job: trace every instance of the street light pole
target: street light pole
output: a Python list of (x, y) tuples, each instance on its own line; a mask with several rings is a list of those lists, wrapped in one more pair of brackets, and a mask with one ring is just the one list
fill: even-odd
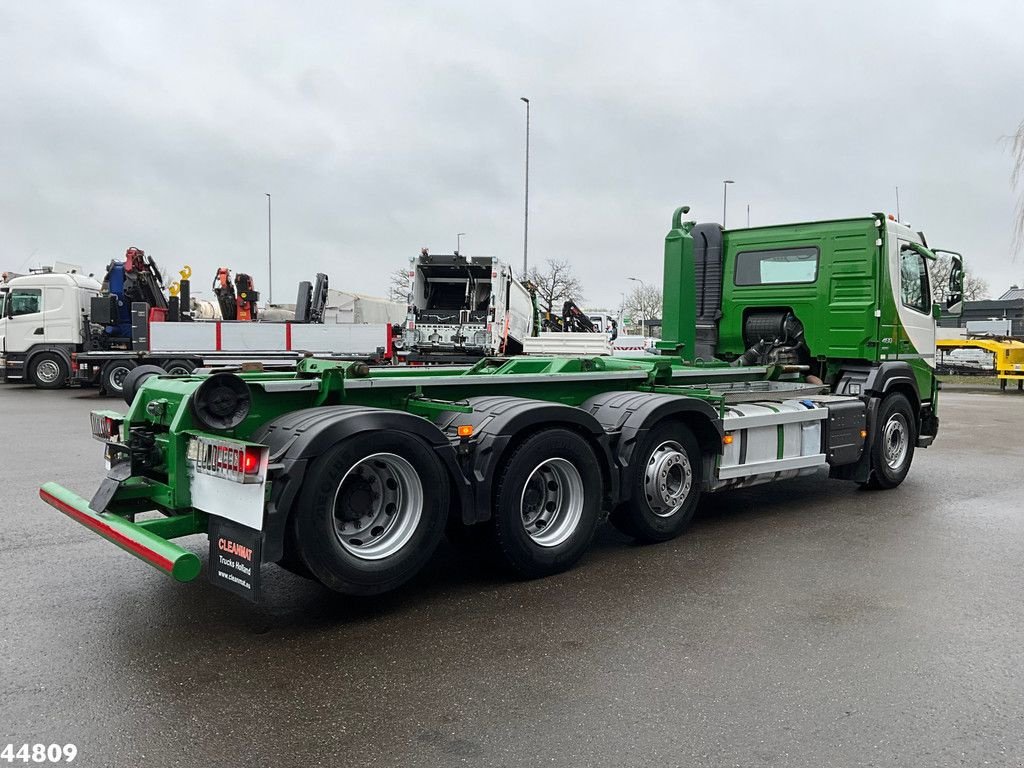
[(727, 202), (727, 193), (728, 185), (735, 183), (733, 180), (728, 179), (723, 181), (723, 216), (722, 227), (725, 228), (726, 224)]
[(530, 126), (530, 100), (524, 96), (520, 98), (526, 105), (526, 146), (525, 169), (525, 190), (524, 213), (524, 243), (523, 266), (523, 277), (525, 278), (528, 268), (527, 250), (528, 236), (529, 187), (529, 159), (530, 155), (529, 150)]
[(268, 304), (272, 304), (272, 220), (271, 197), (270, 193), (266, 193), (268, 206), (267, 211), (268, 220), (267, 225), (267, 230), (268, 268)]
[(457, 244), (456, 253), (457, 255), (461, 253), (461, 239), (466, 233), (457, 233)]

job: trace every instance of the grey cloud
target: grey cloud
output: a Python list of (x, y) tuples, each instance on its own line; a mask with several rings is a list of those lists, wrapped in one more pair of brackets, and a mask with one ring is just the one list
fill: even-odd
[(730, 191), (729, 224), (742, 224), (748, 202), (754, 224), (860, 214), (894, 208), (893, 185), (900, 184), (904, 215), (937, 243), (962, 248), (996, 291), (1024, 276), (1009, 254), (1013, 200), (1008, 183), (1010, 157), (1000, 139), (1024, 117), (1024, 62), (1017, 38), (1024, 10), (1014, 2), (934, 3), (635, 3), (614, 7), (556, 3), (441, 4), (267, 3), (178, 4), (145, 8), (129, 3), (8, 4), (0, 9), (0, 82), (6, 106), (0, 113), (2, 268), (62, 258), (97, 270), (131, 243), (147, 249), (171, 270), (190, 262), (202, 285), (220, 264), (253, 273), (265, 293), (265, 192), (274, 193), (275, 300), (290, 299), (297, 281), (323, 269), (337, 287), (382, 294), (388, 273), (424, 245), (451, 250), (457, 232), (467, 232), (463, 249), (520, 261), (522, 248), (523, 94), (532, 98), (531, 258), (564, 257), (574, 261), (593, 304), (615, 304), (629, 274), (659, 280), (662, 239), (673, 207), (685, 201), (704, 221), (721, 218), (721, 179), (737, 179)]

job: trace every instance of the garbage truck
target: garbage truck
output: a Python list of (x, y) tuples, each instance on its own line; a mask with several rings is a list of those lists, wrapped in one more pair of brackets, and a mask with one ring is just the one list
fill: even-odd
[[(938, 387), (934, 371), (935, 318), (928, 264), (938, 253), (918, 231), (880, 213), (845, 219), (737, 229), (692, 220), (683, 206), (675, 211), (665, 243), (663, 336), (656, 356), (489, 356), (467, 366), (370, 369), (365, 363), (306, 358), (290, 373), (227, 367), (200, 375), (168, 376), (162, 369), (139, 366), (125, 379), (126, 412), (92, 412), (91, 433), (101, 444), (109, 472), (85, 495), (52, 481), (40, 487), (41, 500), (181, 583), (197, 579), (203, 567), (200, 555), (176, 540), (198, 534), (208, 538), (207, 575), (213, 583), (248, 600), (259, 600), (262, 570), (275, 564), (346, 595), (374, 595), (398, 588), (421, 570), (445, 534), (460, 546), (478, 549), (514, 576), (537, 579), (568, 569), (584, 555), (604, 518), (640, 542), (666, 542), (688, 529), (702, 495), (808, 475), (826, 476), (879, 490), (894, 489), (908, 477), (916, 451), (932, 444), (939, 430)], [(946, 293), (951, 314), (962, 309), (962, 258), (949, 251), (954, 263)]]

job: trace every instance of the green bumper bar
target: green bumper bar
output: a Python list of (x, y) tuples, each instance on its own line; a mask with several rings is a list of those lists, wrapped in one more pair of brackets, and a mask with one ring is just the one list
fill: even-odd
[(40, 489), (40, 497), (47, 503), (137, 557), (172, 576), (176, 581), (187, 582), (197, 578), (201, 568), (201, 562), (196, 554), (138, 525), (111, 513), (98, 514), (89, 508), (87, 501), (73, 492), (54, 482), (47, 482)]

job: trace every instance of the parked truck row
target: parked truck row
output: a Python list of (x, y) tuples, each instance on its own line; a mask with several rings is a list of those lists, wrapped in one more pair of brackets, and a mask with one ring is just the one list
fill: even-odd
[(73, 383), (98, 384), (106, 393), (119, 394), (128, 373), (142, 363), (159, 366), (169, 373), (182, 376), (207, 365), (258, 361), (291, 365), (303, 354), (318, 354), (376, 362), (391, 360), (393, 329), (391, 321), (351, 322), (339, 308), (327, 309), (330, 293), (326, 275), (318, 275), (315, 281), (300, 283), (296, 304), (283, 313), (274, 307), (264, 314), (292, 318), (258, 322), (257, 294), (250, 276), (238, 273), (232, 281), (228, 268), (220, 268), (213, 286), (219, 311), (210, 318), (197, 317), (191, 300), (190, 269), (184, 268), (181, 280), (166, 289), (159, 268), (140, 248), (128, 248), (125, 259), (110, 262), (101, 282), (77, 272), (42, 271), (10, 278), (0, 289), (0, 381), (23, 380), (49, 390)]
[[(445, 533), (459, 546), (482, 549), (518, 577), (543, 577), (571, 567), (584, 553), (604, 517), (641, 542), (666, 541), (688, 528), (702, 494), (819, 473), (878, 489), (892, 489), (907, 477), (916, 449), (929, 446), (938, 434), (938, 385), (934, 374), (935, 316), (928, 266), (936, 253), (921, 234), (879, 213), (849, 219), (731, 230), (686, 219), (687, 207), (676, 210), (664, 248), (664, 336), (656, 356), (510, 356), (511, 326), (497, 334), (507, 352), (461, 366), (371, 367), (362, 362), (305, 358), (289, 372), (229, 367), (202, 375), (168, 376), (160, 369), (140, 365), (124, 381), (127, 412), (99, 411), (92, 414), (92, 434), (102, 443), (109, 472), (89, 499), (55, 482), (40, 488), (43, 501), (183, 583), (200, 575), (201, 559), (174, 539), (200, 533), (210, 540), (209, 577), (215, 584), (252, 600), (259, 599), (261, 567), (272, 562), (344, 594), (373, 595), (397, 588), (421, 570)], [(438, 295), (453, 291), (447, 278), (464, 265), (442, 264), (433, 290), (417, 297), (416, 329), (493, 333), (500, 316), (479, 272), (469, 296), (474, 308), (454, 316)], [(946, 286), (953, 314), (962, 306), (962, 269), (954, 269)]]
[(58, 388), (71, 383), (98, 384), (104, 393), (120, 394), (125, 376), (140, 363), (152, 364), (178, 376), (215, 363), (254, 361), (292, 363), (304, 354), (320, 354), (384, 364), (444, 365), (469, 364), (493, 355), (542, 354), (628, 355), (645, 349), (650, 341), (636, 336), (618, 340), (617, 321), (606, 313), (585, 313), (569, 300), (558, 317), (540, 313), (534, 287), (519, 279), (510, 265), (492, 257), (433, 256), (425, 248), (411, 266), (407, 305), (329, 289), (326, 275), (300, 285), (297, 303), (259, 309), (259, 294), (250, 275), (219, 268), (211, 287), (216, 302), (197, 301), (191, 296), (189, 267), (166, 290), (158, 267), (141, 249), (129, 248), (123, 261), (111, 261), (101, 282), (73, 271), (44, 271), (9, 278), (0, 289), (0, 381), (27, 381), (41, 388)]

